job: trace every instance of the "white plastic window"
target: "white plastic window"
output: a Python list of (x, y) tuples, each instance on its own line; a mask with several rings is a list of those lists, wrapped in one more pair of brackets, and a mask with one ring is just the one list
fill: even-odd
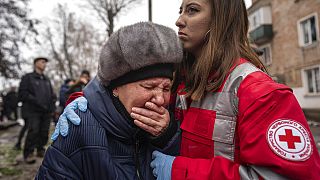
[(311, 69), (305, 70), (307, 81), (307, 86), (309, 87), (307, 87), (309, 95), (310, 94), (320, 94), (320, 80), (319, 67), (316, 67)]
[(306, 46), (312, 44), (318, 40), (317, 29), (316, 16), (314, 15), (311, 16), (306, 18), (300, 21), (299, 25), (300, 39), (300, 43), (302, 46)]

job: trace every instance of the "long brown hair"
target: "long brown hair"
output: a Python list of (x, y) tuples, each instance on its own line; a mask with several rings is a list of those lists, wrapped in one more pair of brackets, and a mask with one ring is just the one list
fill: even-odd
[[(174, 80), (174, 84), (183, 81), (186, 83), (187, 96), (191, 96), (191, 100), (198, 100), (203, 96), (206, 91), (215, 91), (221, 86), (227, 77), (229, 72), (235, 61), (243, 57), (259, 68), (266, 72), (266, 69), (259, 59), (255, 52), (251, 49), (247, 35), (248, 35), (248, 27), (249, 23), (245, 4), (243, 0), (208, 0), (210, 3), (212, 8), (211, 25), (210, 32), (206, 40), (203, 45), (200, 57), (196, 60), (192, 55), (185, 54), (184, 61), (179, 66)], [(213, 78), (209, 78), (212, 74), (213, 72)]]

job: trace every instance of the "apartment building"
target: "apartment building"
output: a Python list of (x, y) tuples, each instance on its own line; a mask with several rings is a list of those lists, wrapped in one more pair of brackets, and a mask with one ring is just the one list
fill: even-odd
[(250, 26), (249, 33), (251, 41), (254, 44), (264, 52), (262, 59), (270, 74), (276, 81), (283, 83), (291, 87), (302, 108), (305, 112), (308, 119), (320, 120), (320, 34), (319, 29), (320, 19), (320, 0), (253, 0), (252, 5), (248, 10)]

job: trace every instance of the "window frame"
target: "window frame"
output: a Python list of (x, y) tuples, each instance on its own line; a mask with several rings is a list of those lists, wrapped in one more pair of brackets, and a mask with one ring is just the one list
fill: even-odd
[[(311, 45), (318, 42), (320, 37), (319, 34), (318, 16), (316, 12), (311, 14), (310, 14), (298, 20), (297, 25), (298, 30), (298, 34), (299, 46), (302, 47), (310, 46)], [(308, 36), (310, 39), (308, 43), (305, 43), (305, 40), (303, 32), (302, 23), (306, 21), (310, 23), (307, 24), (309, 24), (307, 28), (308, 28)], [(312, 41), (311, 26), (310, 22), (312, 17), (316, 18), (315, 19), (315, 23), (316, 39), (315, 41)]]
[[(319, 85), (319, 88), (317, 88), (316, 80), (315, 71), (314, 69), (318, 69), (319, 76), (318, 78), (320, 79), (320, 64), (313, 66), (306, 68), (305, 68), (302, 70), (303, 74), (303, 81), (305, 86), (304, 87), (306, 94), (307, 95), (320, 95), (320, 81), (319, 82), (318, 87)], [(309, 81), (307, 73), (309, 71), (313, 72), (312, 73), (312, 85), (313, 83), (314, 92), (309, 92)], [(318, 90), (318, 93), (317, 91)]]
[[(261, 46), (259, 46), (259, 49), (263, 51), (263, 55), (262, 55), (261, 59), (264, 65), (266, 66), (270, 66), (272, 63), (272, 53), (271, 44), (269, 43)], [(270, 58), (269, 62), (266, 62), (264, 56), (265, 58), (265, 51), (262, 50), (265, 48), (268, 48), (269, 50), (269, 54), (270, 52), (269, 57)]]

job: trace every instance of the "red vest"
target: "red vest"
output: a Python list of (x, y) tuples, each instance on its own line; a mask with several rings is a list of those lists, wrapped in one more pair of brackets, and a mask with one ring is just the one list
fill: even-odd
[[(316, 179), (320, 177), (320, 159), (313, 139), (302, 111), (291, 90), (286, 86), (273, 82), (272, 79), (250, 63), (244, 62), (234, 68), (219, 91), (215, 92), (207, 92), (201, 100), (197, 101), (191, 101), (185, 97), (184, 86), (180, 86), (176, 101), (176, 107), (175, 116), (181, 121), (182, 137), (181, 143), (180, 156), (176, 157), (173, 163), (172, 170), (172, 180), (181, 179), (197, 179), (201, 180), (210, 179), (287, 179), (285, 177), (296, 179)], [(274, 123), (283, 118), (288, 119), (301, 124), (304, 129), (309, 133), (310, 144), (312, 147), (312, 151), (308, 150), (308, 159), (297, 161), (288, 160), (280, 155), (271, 145), (268, 135), (268, 128)], [(312, 169), (311, 173), (307, 172)]]

